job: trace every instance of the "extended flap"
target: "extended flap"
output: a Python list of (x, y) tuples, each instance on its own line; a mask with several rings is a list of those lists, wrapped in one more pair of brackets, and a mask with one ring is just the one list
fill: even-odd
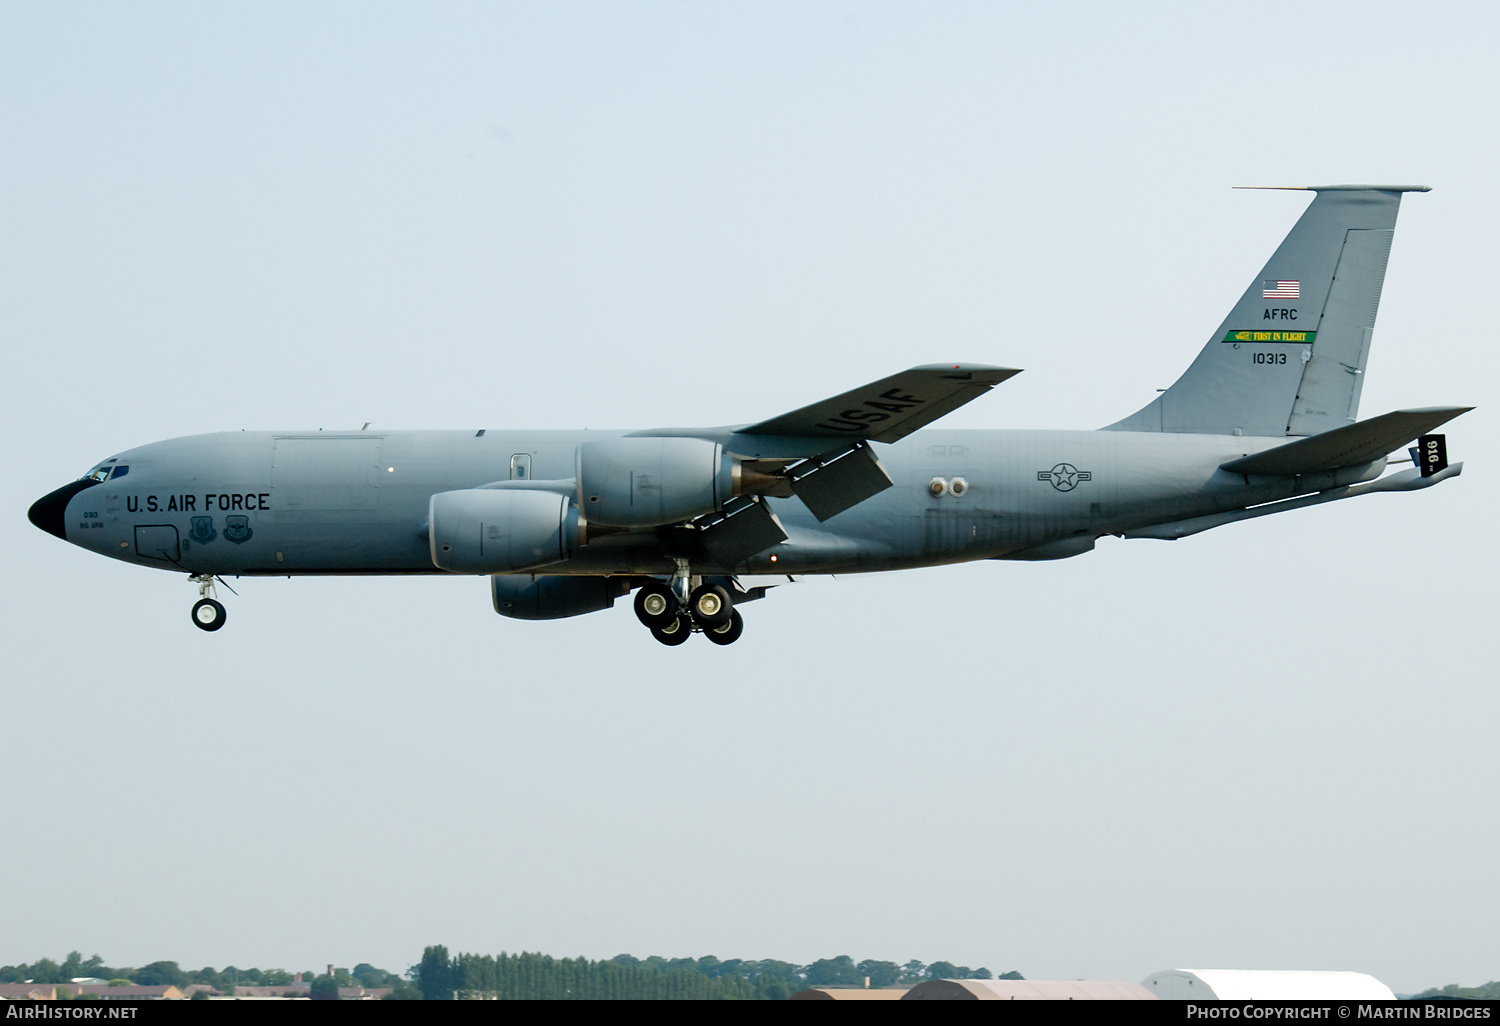
[(821, 523), (893, 485), (892, 479), (868, 444), (862, 442), (850, 450), (826, 454), (808, 460), (791, 469), (792, 489)]

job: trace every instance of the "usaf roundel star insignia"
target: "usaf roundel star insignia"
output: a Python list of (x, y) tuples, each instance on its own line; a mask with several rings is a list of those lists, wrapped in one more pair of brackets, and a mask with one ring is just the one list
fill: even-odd
[(1092, 480), (1092, 473), (1087, 471), (1081, 471), (1071, 464), (1067, 463), (1059, 463), (1049, 471), (1038, 471), (1037, 476), (1038, 481), (1049, 481), (1055, 489), (1061, 491), (1071, 491), (1080, 483)]

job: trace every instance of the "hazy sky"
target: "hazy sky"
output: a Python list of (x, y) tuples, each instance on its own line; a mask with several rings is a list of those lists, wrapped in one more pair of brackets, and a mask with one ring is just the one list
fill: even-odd
[[(0, 585), (6, 819), (0, 964), (98, 951), (110, 964), (410, 966), (427, 943), (487, 953), (949, 960), (1033, 977), (1136, 980), (1168, 966), (1369, 971), (1399, 991), (1500, 978), (1495, 641), (1495, 320), (1500, 13), (1488, 4), (603, 3), (39, 4), (0, 1), (0, 420), (14, 455), (2, 488), (16, 555)], [(1306, 205), (1305, 194), (1230, 190), (1233, 184), (1427, 183), (1435, 190), (1403, 201), (1361, 413), (1456, 402), (1481, 407), (1446, 428), (1464, 477), (1429, 491), (1318, 507), (1173, 542), (1107, 540), (1081, 558), (802, 581), (750, 607), (736, 647), (657, 645), (628, 609), (537, 625), (497, 618), (482, 578), (242, 580), (222, 633), (194, 630), (183, 578), (101, 559), (33, 529), (26, 506), (116, 451), (165, 437), (237, 428), (635, 427), (758, 420), (915, 364), (963, 360), (1027, 368), (943, 426), (1094, 428), (1132, 412), (1177, 377)]]

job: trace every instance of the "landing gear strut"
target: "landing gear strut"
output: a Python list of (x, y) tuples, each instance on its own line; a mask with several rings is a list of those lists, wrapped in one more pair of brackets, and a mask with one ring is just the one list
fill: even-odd
[(210, 595), (216, 594), (213, 575), (194, 575), (189, 579), (199, 585), (200, 599), (192, 608), (191, 617), (193, 624), (202, 630), (211, 632), (220, 629), (226, 621), (227, 613), (224, 606)]
[(687, 559), (677, 559), (678, 569), (669, 582), (653, 580), (639, 590), (634, 605), (637, 617), (663, 645), (675, 646), (684, 643), (692, 632), (699, 632), (717, 645), (731, 645), (743, 633), (743, 620), (735, 609), (729, 591), (720, 585), (705, 583), (691, 574)]

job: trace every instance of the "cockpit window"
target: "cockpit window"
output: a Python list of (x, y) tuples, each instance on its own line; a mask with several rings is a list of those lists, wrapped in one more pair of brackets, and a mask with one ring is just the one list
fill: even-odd
[(90, 470), (81, 480), (98, 482), (102, 482), (108, 479), (116, 461), (114, 459), (110, 459)]
[(129, 470), (129, 465), (119, 465), (114, 468), (112, 475), (111, 474), (112, 479), (118, 479), (128, 474)]

